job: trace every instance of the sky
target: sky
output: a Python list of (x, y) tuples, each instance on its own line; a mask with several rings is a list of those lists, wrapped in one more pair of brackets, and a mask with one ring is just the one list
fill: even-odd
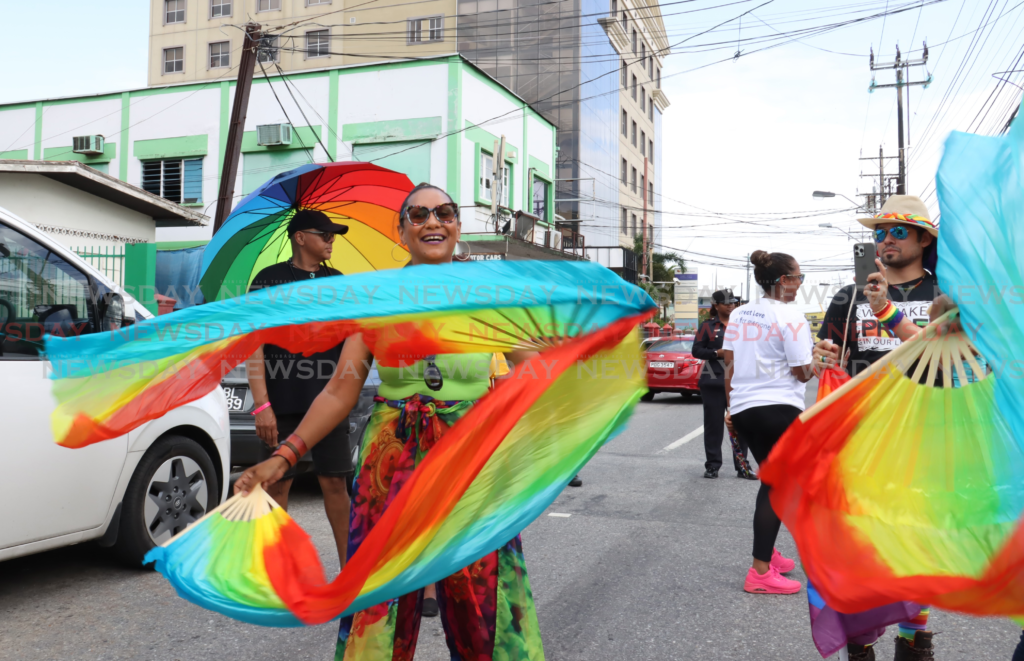
[[(869, 49), (873, 47), (880, 61), (892, 61), (897, 45), (919, 58), (922, 40), (929, 41), (929, 66), (912, 68), (914, 80), (933, 75), (932, 85), (910, 89), (908, 193), (924, 196), (933, 216), (939, 212), (932, 184), (945, 138), (951, 130), (980, 130), (971, 123), (1000, 82), (991, 74), (1019, 68), (1024, 40), (1024, 3), (1020, 0), (771, 0), (668, 0), (662, 7), (669, 43), (688, 42), (673, 48), (662, 69), (663, 88), (671, 104), (664, 116), (662, 192), (656, 191), (656, 201), (665, 212), (662, 250), (678, 250), (688, 259), (688, 271), (697, 271), (701, 287), (726, 286), (746, 293), (745, 256), (754, 249), (786, 252), (795, 256), (808, 276), (802, 301), (806, 310), (818, 309), (833, 289), (819, 285), (851, 282), (852, 272), (838, 269), (852, 263), (852, 239), (839, 230), (858, 233), (856, 206), (839, 195), (860, 201), (856, 193), (870, 191), (872, 180), (859, 175), (877, 171), (877, 162), (859, 161), (865, 157), (896, 153), (895, 91), (883, 89), (870, 93)], [(9, 31), (0, 48), (5, 66), (0, 103), (145, 87), (149, 4), (140, 0), (104, 0), (102, 20), (97, 21), (95, 4), (64, 0), (45, 3), (0, 3), (0, 21), (23, 29)], [(850, 25), (821, 35), (789, 36), (781, 46), (759, 52), (751, 39), (903, 9), (907, 11)], [(981, 132), (991, 133), (1020, 98), (1024, 72), (1003, 75), (1014, 85), (1001, 85), (997, 104), (981, 124)], [(38, 49), (37, 35), (42, 32), (69, 46), (72, 53), (92, 61), (88, 67), (70, 66), (66, 50)], [(876, 72), (878, 84), (894, 82), (891, 70)], [(815, 189), (836, 192), (835, 199), (812, 199)], [(89, 25), (102, 25), (102, 36), (88, 37)], [(709, 43), (719, 43), (722, 49), (702, 52)], [(831, 223), (836, 229), (819, 228), (819, 223)], [(895, 161), (887, 162), (887, 171), (895, 171)]]

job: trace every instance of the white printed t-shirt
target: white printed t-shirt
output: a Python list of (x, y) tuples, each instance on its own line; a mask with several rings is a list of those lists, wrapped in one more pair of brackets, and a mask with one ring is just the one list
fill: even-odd
[(793, 376), (790, 368), (811, 364), (813, 345), (809, 324), (804, 316), (794, 306), (768, 299), (757, 302), (746, 304), (733, 311), (725, 335), (723, 348), (733, 352), (733, 372), (731, 381), (730, 412), (735, 414), (752, 407), (782, 404), (804, 409), (806, 385)]

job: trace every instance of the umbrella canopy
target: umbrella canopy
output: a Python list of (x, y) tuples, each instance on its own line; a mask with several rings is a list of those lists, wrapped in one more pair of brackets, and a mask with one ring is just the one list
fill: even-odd
[(244, 294), (254, 277), (265, 267), (289, 259), (292, 247), (287, 234), (287, 224), (298, 209), (306, 208), (318, 210), (328, 215), (332, 221), (349, 226), (348, 234), (336, 237), (329, 266), (345, 274), (401, 267), (409, 261), (408, 252), (398, 242), (397, 225), (399, 206), (414, 186), (407, 176), (369, 163), (349, 162), (305, 165), (274, 177), (239, 203), (205, 249), (199, 287), (208, 303)]

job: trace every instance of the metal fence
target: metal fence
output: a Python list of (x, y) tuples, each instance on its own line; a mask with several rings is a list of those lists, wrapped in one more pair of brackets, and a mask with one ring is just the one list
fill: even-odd
[(125, 245), (118, 246), (104, 246), (72, 247), (71, 250), (118, 285), (124, 287)]

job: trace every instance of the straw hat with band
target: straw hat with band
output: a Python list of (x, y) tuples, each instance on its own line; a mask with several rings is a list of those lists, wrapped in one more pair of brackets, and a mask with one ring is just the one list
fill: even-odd
[(861, 224), (872, 229), (880, 224), (891, 223), (897, 223), (915, 227), (919, 227), (930, 233), (934, 237), (938, 238), (938, 224), (931, 220), (926, 206), (921, 199), (915, 196), (903, 195), (893, 195), (887, 199), (879, 214), (871, 218), (863, 218), (857, 219)]

